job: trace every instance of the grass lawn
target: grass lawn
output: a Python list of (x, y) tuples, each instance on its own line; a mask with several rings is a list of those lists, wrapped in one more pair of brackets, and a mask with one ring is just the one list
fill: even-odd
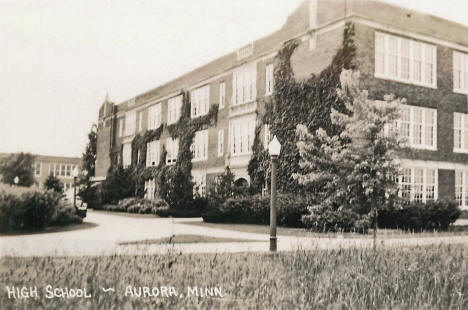
[[(386, 229), (378, 229), (378, 238), (401, 238), (424, 237), (451, 236), (460, 235), (468, 235), (468, 226), (454, 226), (453, 231), (443, 232), (429, 232), (417, 233), (405, 232), (400, 230)], [(365, 235), (354, 233), (318, 233), (310, 232), (304, 229), (297, 228), (277, 227), (277, 235), (282, 236), (312, 237), (317, 238), (334, 238), (338, 237), (349, 238), (372, 238), (372, 231)], [(201, 226), (204, 227), (222, 229), (243, 232), (266, 234), (269, 234), (269, 225), (241, 224), (218, 223), (196, 222), (187, 222), (182, 224)]]
[(119, 245), (138, 245), (161, 244), (177, 244), (198, 243), (210, 243), (233, 242), (261, 242), (261, 240), (236, 239), (230, 238), (221, 238), (208, 236), (198, 235), (173, 235), (175, 236), (158, 239), (143, 240), (141, 241), (127, 242), (119, 243)]
[[(380, 249), (376, 252), (366, 249), (348, 249), (270, 254), (194, 254), (186, 255), (171, 253), (164, 255), (50, 258), (0, 258), (0, 278), (3, 286), (28, 287), (37, 287), (39, 298), (8, 299), (5, 288), (0, 296), (1, 309), (255, 309), (468, 309), (468, 265), (466, 261), (468, 246), (434, 246), (412, 248)], [(57, 288), (84, 288), (91, 298), (46, 298), (47, 285)], [(216, 297), (189, 296), (189, 288), (207, 288), (210, 294), (216, 288), (222, 292)], [(152, 296), (131, 297), (130, 290), (147, 287)], [(162, 287), (173, 287), (175, 294), (169, 297), (162, 296)], [(104, 293), (102, 288), (114, 288), (115, 292)]]

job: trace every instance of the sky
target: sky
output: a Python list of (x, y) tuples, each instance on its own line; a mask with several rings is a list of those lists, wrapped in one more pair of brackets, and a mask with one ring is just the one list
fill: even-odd
[[(108, 92), (110, 101), (119, 103), (168, 81), (250, 42), (273, 32), (281, 27), (289, 14), (293, 12), (303, 0), (108, 0), (0, 0), (0, 152), (31, 152), (35, 154), (63, 156), (81, 156), (87, 142), (87, 135), (93, 123), (97, 122), (98, 110)], [(468, 25), (468, 0), (381, 0), (391, 3), (428, 13)]]

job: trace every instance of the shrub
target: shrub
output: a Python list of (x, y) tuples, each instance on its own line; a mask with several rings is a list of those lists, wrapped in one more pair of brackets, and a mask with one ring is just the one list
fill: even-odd
[(309, 214), (304, 215), (302, 218), (302, 222), (307, 229), (318, 232), (348, 232), (352, 231), (367, 232), (369, 225), (368, 219), (359, 215), (351, 210), (342, 208), (334, 209), (333, 208), (320, 205), (309, 207)]
[(440, 200), (426, 203), (416, 202), (411, 202), (406, 204), (402, 204), (398, 206), (391, 206), (379, 212), (378, 217), (378, 221), (379, 227), (384, 228), (402, 229), (412, 231), (434, 231), (432, 230), (443, 231), (448, 230), (449, 226), (457, 220), (461, 213), (461, 212), (456, 203), (457, 202)]
[(110, 170), (105, 181), (103, 182), (102, 187), (101, 196), (102, 194), (102, 202), (106, 204), (116, 204), (122, 199), (134, 196), (135, 190), (135, 183), (133, 173), (130, 168), (124, 169), (120, 166)]
[[(210, 205), (203, 214), (204, 221), (209, 222), (222, 222), (252, 224), (269, 224), (270, 216), (270, 197), (263, 197), (258, 194), (253, 196), (246, 196), (230, 198), (220, 205)], [(277, 199), (277, 221), (278, 225), (292, 227), (302, 227), (301, 218), (307, 211), (308, 199), (296, 197), (291, 194), (278, 194)]]
[(82, 223), (82, 218), (76, 214), (76, 211), (73, 205), (60, 203), (55, 210), (55, 211), (51, 219), (51, 225), (57, 225), (74, 224), (78, 224)]
[(132, 197), (123, 199), (116, 205), (105, 205), (101, 208), (106, 211), (123, 212), (143, 214), (155, 214), (163, 217), (164, 212), (169, 209), (168, 205), (163, 199), (157, 198), (154, 200), (150, 200)]

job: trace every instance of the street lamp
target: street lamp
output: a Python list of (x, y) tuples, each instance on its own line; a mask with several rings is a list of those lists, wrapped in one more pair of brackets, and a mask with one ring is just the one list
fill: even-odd
[(280, 154), (281, 149), (281, 145), (275, 135), (273, 139), (269, 144), (268, 147), (269, 154), (271, 158), (271, 190), (270, 213), (270, 251), (276, 251), (277, 249), (276, 224), (277, 220), (276, 199), (276, 178), (278, 161), (278, 157)]
[(74, 204), (73, 204), (76, 209), (76, 182), (78, 175), (78, 169), (76, 166), (73, 170), (72, 175), (73, 173), (74, 185)]
[(19, 181), (19, 177), (17, 176), (15, 176), (14, 180), (13, 180), (15, 185), (18, 186)]

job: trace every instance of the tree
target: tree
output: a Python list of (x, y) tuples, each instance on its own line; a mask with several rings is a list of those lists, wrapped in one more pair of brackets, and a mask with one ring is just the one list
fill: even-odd
[(61, 181), (56, 177), (52, 174), (50, 174), (47, 178), (44, 184), (44, 187), (48, 190), (53, 190), (54, 192), (61, 193), (63, 192), (63, 185)]
[(95, 176), (95, 168), (97, 149), (97, 140), (96, 125), (93, 125), (91, 130), (88, 134), (88, 138), (89, 140), (84, 153), (82, 155), (82, 170), (87, 171), (86, 175), (88, 178), (94, 176)]
[(13, 154), (3, 159), (0, 164), (0, 173), (3, 179), (3, 182), (11, 185), (15, 184), (14, 180), (17, 176), (19, 180), (18, 185), (28, 187), (35, 183), (34, 174), (34, 156), (29, 153), (22, 153)]
[(376, 230), (376, 216), (379, 208), (383, 208), (396, 196), (397, 190), (396, 177), (398, 173), (398, 166), (395, 160), (400, 147), (401, 141), (395, 126), (391, 126), (398, 120), (400, 100), (396, 100), (391, 96), (386, 96), (382, 102), (368, 98), (368, 92), (359, 88), (359, 73), (344, 69), (340, 77), (341, 89), (337, 90), (338, 95), (345, 105), (349, 113), (342, 113), (332, 108), (331, 117), (332, 123), (343, 128), (339, 135), (329, 135), (324, 129), (320, 128), (313, 133), (309, 132), (305, 125), (297, 125), (297, 133), (299, 140), (297, 144), (301, 158), (300, 163), (301, 172), (294, 176), (303, 185), (313, 185), (318, 190), (316, 200), (320, 202), (320, 207), (337, 212), (352, 212), (372, 218), (374, 223), (374, 237)]

